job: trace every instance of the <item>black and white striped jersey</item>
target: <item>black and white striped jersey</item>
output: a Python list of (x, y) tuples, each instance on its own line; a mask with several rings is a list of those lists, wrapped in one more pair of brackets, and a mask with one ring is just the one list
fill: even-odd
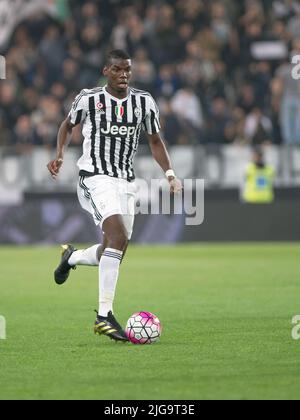
[(135, 179), (133, 167), (133, 162), (138, 146), (141, 130), (143, 129), (150, 135), (160, 132), (159, 110), (152, 96), (147, 92), (131, 88), (127, 97), (121, 100), (114, 97), (107, 92), (106, 87), (84, 90), (76, 97), (69, 115), (72, 124), (83, 123), (83, 134), (84, 138), (83, 149), (83, 154), (78, 162), (80, 174), (88, 176), (102, 174), (131, 181)]

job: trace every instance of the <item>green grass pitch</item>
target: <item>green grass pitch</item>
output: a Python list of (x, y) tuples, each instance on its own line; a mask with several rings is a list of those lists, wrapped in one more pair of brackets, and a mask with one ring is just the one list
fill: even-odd
[(161, 319), (164, 329), (160, 342), (150, 346), (138, 346), (116, 343), (94, 335), (92, 331), (98, 297), (98, 280), (97, 269), (79, 267), (65, 286), (57, 287), (52, 280), (52, 272), (58, 260), (58, 248), (0, 248), (1, 263), (0, 278), (0, 313), (7, 319), (7, 340), (0, 340), (0, 399), (202, 399), (300, 399), (300, 341), (291, 340), (292, 317), (300, 314), (300, 298), (299, 266), (300, 244), (264, 245), (227, 245), (192, 245), (173, 247), (131, 247), (121, 272), (114, 311), (123, 324), (133, 312), (140, 310), (152, 311)]

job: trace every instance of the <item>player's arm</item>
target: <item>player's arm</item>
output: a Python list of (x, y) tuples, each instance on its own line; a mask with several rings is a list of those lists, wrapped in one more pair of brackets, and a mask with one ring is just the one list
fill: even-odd
[(63, 122), (60, 127), (58, 134), (57, 141), (57, 154), (55, 159), (48, 163), (47, 167), (51, 175), (54, 179), (58, 176), (60, 169), (63, 163), (65, 150), (69, 143), (73, 128), (76, 127), (71, 123), (69, 115)]
[(170, 188), (172, 193), (179, 193), (182, 189), (182, 185), (181, 181), (177, 178), (173, 169), (172, 168), (171, 160), (163, 139), (161, 137), (160, 133), (153, 134), (148, 134), (149, 142), (152, 154), (154, 158), (159, 165), (166, 174), (167, 177), (170, 184)]
[(72, 107), (68, 116), (63, 122), (60, 127), (58, 134), (57, 141), (57, 152), (56, 159), (52, 160), (47, 166), (48, 169), (52, 177), (55, 179), (58, 175), (63, 162), (65, 150), (71, 140), (71, 136), (73, 128), (84, 121), (86, 117), (87, 113), (86, 93), (83, 89), (75, 99), (72, 105)]
[(170, 189), (172, 193), (179, 193), (182, 189), (182, 185), (181, 181), (177, 178), (173, 169), (170, 157), (164, 142), (161, 136), (160, 131), (161, 127), (159, 117), (159, 110), (153, 98), (151, 96), (148, 100), (148, 111), (144, 120), (143, 125), (148, 135), (149, 142), (152, 154), (157, 163), (158, 163), (166, 175), (170, 184)]

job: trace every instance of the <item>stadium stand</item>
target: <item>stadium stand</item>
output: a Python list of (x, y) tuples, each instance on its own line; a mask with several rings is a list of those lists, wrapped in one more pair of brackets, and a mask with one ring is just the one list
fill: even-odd
[[(105, 53), (111, 48), (125, 48), (134, 58), (134, 86), (151, 91), (160, 105), (164, 136), (178, 165), (178, 171), (181, 176), (205, 177), (210, 187), (238, 186), (245, 167), (251, 154), (251, 146), (261, 145), (265, 148), (267, 160), (277, 168), (277, 185), (298, 185), (300, 181), (300, 158), (298, 148), (300, 141), (300, 82), (291, 77), (292, 71), (291, 57), (300, 54), (300, 7), (298, 1), (282, 0), (271, 1), (249, 0), (234, 2), (226, 0), (168, 0), (146, 1), (92, 0), (84, 2), (72, 0), (60, 3), (59, 13), (33, 12), (18, 24), (6, 43), (0, 47), (1, 54), (6, 57), (7, 79), (0, 82), (0, 143), (2, 168), (9, 168), (7, 172), (10, 179), (18, 179), (18, 172), (22, 171), (24, 183), (29, 189), (48, 180), (40, 165), (45, 163), (55, 146), (58, 126), (80, 89), (104, 83), (101, 74)], [(141, 149), (136, 172), (148, 178), (158, 173), (150, 160), (149, 151), (146, 146)], [(73, 149), (68, 158), (71, 165), (77, 159), (81, 136), (79, 131), (74, 134)], [(67, 163), (61, 184), (73, 186), (71, 168)]]
[[(266, 142), (279, 143), (300, 141), (299, 132), (291, 139), (280, 131), (276, 96), (283, 90), (287, 103), (299, 93), (299, 84), (291, 78), (285, 69), (291, 53), (300, 51), (298, 32), (300, 7), (297, 1), (265, 1), (251, 0), (235, 3), (224, 1), (187, 0), (169, 1), (91, 1), (83, 2), (70, 0), (67, 14), (64, 21), (58, 21), (43, 13), (33, 14), (17, 27), (5, 51), (8, 69), (8, 83), (1, 83), (1, 124), (11, 135), (0, 136), (2, 143), (54, 146), (56, 128), (74, 96), (82, 87), (98, 85), (105, 52), (111, 47), (127, 49), (135, 60), (135, 86), (149, 90), (159, 99), (165, 128), (172, 119), (181, 129), (177, 136), (170, 135), (170, 143), (199, 143)], [(266, 51), (266, 59), (256, 60), (253, 55), (253, 45), (257, 48), (262, 41), (279, 44), (284, 43), (288, 53), (279, 59), (270, 61)], [(243, 121), (253, 129), (240, 129)], [(185, 104), (193, 105), (186, 116)], [(262, 126), (258, 134), (259, 120)], [(281, 119), (285, 121), (284, 111)]]

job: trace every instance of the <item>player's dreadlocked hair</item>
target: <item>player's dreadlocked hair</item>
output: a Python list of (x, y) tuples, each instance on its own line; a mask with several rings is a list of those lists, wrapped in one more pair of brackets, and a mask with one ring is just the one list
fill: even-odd
[(108, 53), (106, 59), (106, 65), (110, 65), (112, 61), (112, 59), (116, 59), (129, 60), (131, 59), (130, 55), (125, 51), (124, 50), (116, 49), (117, 50), (113, 50)]

